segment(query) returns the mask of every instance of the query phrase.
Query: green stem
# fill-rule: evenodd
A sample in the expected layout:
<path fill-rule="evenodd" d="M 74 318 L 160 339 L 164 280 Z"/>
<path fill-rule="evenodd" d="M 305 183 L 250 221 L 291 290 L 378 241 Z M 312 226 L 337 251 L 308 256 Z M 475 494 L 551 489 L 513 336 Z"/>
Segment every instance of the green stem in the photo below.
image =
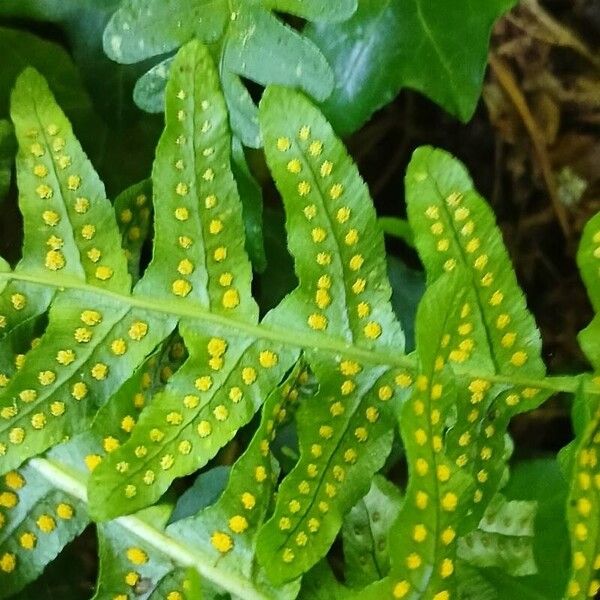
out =
<path fill-rule="evenodd" d="M 308 350 L 319 350 L 331 352 L 369 364 L 402 368 L 412 372 L 416 371 L 416 360 L 414 356 L 401 354 L 391 347 L 388 352 L 376 351 L 360 347 L 341 339 L 322 333 L 303 331 L 296 332 L 266 324 L 251 323 L 211 312 L 195 302 L 177 302 L 120 293 L 94 286 L 73 277 L 46 276 L 38 273 L 30 274 L 23 272 L 1 272 L 0 277 L 0 285 L 5 281 L 21 281 L 54 288 L 61 291 L 68 289 L 77 290 L 110 298 L 116 302 L 130 307 L 181 318 L 198 320 L 230 329 L 236 334 L 246 334 L 252 338 L 269 340 L 286 345 L 292 345 Z M 474 371 L 470 369 L 463 369 L 458 365 L 454 367 L 458 374 L 466 377 L 484 379 L 493 383 L 542 389 L 558 392 L 574 393 L 579 389 L 581 375 L 572 376 L 548 377 L 541 379 Z M 597 386 L 586 384 L 585 391 L 590 394 L 600 395 L 600 391 Z"/>
<path fill-rule="evenodd" d="M 121 526 L 181 566 L 194 568 L 203 577 L 237 597 L 249 600 L 269 600 L 269 597 L 257 589 L 251 581 L 238 576 L 230 570 L 222 570 L 214 565 L 214 560 L 198 550 L 170 537 L 166 532 L 159 530 L 142 520 L 134 516 L 124 516 L 113 521 Z M 29 461 L 29 465 L 36 470 L 57 488 L 82 501 L 87 503 L 87 490 L 85 480 L 67 467 L 58 462 L 40 458 L 34 458 Z"/>

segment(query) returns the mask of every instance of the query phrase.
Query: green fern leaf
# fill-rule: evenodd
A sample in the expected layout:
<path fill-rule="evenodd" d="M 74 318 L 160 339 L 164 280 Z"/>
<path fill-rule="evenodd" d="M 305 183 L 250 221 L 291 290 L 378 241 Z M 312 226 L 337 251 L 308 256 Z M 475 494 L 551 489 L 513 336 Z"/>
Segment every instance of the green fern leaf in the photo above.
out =
<path fill-rule="evenodd" d="M 356 10 L 356 0 L 338 0 L 324 3 L 319 0 L 271 0 L 262 2 L 234 0 L 195 0 L 191 4 L 180 0 L 166 4 L 158 0 L 128 0 L 118 10 L 107 25 L 104 36 L 104 49 L 110 58 L 121 63 L 132 63 L 168 52 L 194 38 L 213 46 L 215 62 L 220 65 L 221 76 L 235 134 L 247 145 L 256 147 L 260 145 L 256 108 L 240 78 L 243 77 L 264 85 L 276 83 L 302 89 L 317 99 L 325 99 L 333 90 L 333 75 L 327 62 L 314 44 L 275 17 L 272 11 L 292 14 L 311 21 L 334 21 L 346 19 Z M 139 106 L 151 111 L 162 111 L 162 95 L 171 65 L 170 58 L 152 69 L 136 86 L 135 99 Z"/>
<path fill-rule="evenodd" d="M 297 595 L 299 581 L 276 588 L 270 586 L 258 564 L 254 552 L 257 534 L 270 508 L 277 480 L 278 468 L 270 452 L 270 445 L 282 423 L 286 422 L 293 413 L 301 395 L 301 387 L 308 375 L 299 364 L 283 384 L 270 395 L 263 406 L 261 422 L 245 452 L 232 467 L 228 483 L 219 501 L 193 517 L 172 524 L 168 529 L 169 534 L 186 540 L 201 548 L 224 568 L 256 581 L 256 585 L 272 598 L 293 598 Z"/>
<path fill-rule="evenodd" d="M 448 366 L 449 356 L 460 337 L 457 330 L 468 289 L 463 278 L 446 276 L 440 278 L 426 291 L 418 310 L 416 328 L 417 350 L 419 358 L 419 370 L 411 398 L 403 404 L 400 415 L 400 426 L 409 465 L 409 482 L 404 503 L 390 533 L 391 568 L 389 576 L 361 592 L 361 598 L 404 597 L 443 599 L 452 597 L 455 586 L 455 570 L 457 539 L 461 521 L 465 516 L 473 486 L 472 479 L 452 461 L 448 459 L 444 447 L 444 433 L 458 399 L 454 382 Z"/>
<path fill-rule="evenodd" d="M 287 218 L 288 242 L 300 284 L 271 315 L 270 321 L 302 331 L 325 331 L 349 344 L 379 350 L 403 348 L 403 334 L 393 315 L 389 300 L 391 293 L 383 259 L 383 240 L 367 190 L 345 150 L 322 115 L 302 96 L 281 88 L 269 88 L 263 97 L 260 109 L 267 161 L 284 200 Z M 301 458 L 280 486 L 275 513 L 259 535 L 258 555 L 273 581 L 292 580 L 312 566 L 324 555 L 341 526 L 343 516 L 368 489 L 368 480 L 382 465 L 391 447 L 393 419 L 385 404 L 394 395 L 394 370 L 361 363 L 343 353 L 329 357 L 307 350 L 306 357 L 320 384 L 320 392 L 299 411 L 297 419 Z"/>
<path fill-rule="evenodd" d="M 121 244 L 126 256 L 129 272 L 134 282 L 138 282 L 140 275 L 140 260 L 143 246 L 149 236 L 152 210 L 151 200 L 152 194 L 150 181 L 144 181 L 130 187 L 124 191 L 115 199 L 114 207 L 121 236 Z"/>
<path fill-rule="evenodd" d="M 587 378 L 583 380 L 573 405 L 573 420 L 577 438 L 562 452 L 570 468 L 570 490 L 567 505 L 567 515 L 571 540 L 572 570 L 565 597 L 579 599 L 596 596 L 600 590 L 600 470 L 597 458 L 600 451 L 600 400 L 595 392 L 600 388 L 600 377 L 597 372 L 586 390 Z M 581 346 L 596 371 L 600 368 L 600 275 L 600 214 L 596 214 L 587 224 L 583 233 L 577 257 L 578 265 L 596 314 L 591 324 L 578 335 Z"/>
<path fill-rule="evenodd" d="M 2 477 L 0 487 L 0 598 L 5 598 L 19 592 L 25 585 L 38 577 L 49 562 L 55 558 L 67 543 L 77 536 L 88 523 L 87 508 L 84 502 L 66 491 L 56 487 L 54 480 L 45 469 L 35 461 L 18 470 L 10 471 Z M 64 447 L 53 452 L 53 459 L 64 459 L 66 455 Z"/>
<path fill-rule="evenodd" d="M 407 203 L 410 222 L 415 233 L 416 245 L 427 272 L 428 281 L 432 282 L 438 279 L 442 273 L 462 270 L 470 274 L 469 287 L 473 291 L 477 317 L 477 329 L 482 329 L 488 343 L 474 345 L 479 359 L 486 350 L 491 354 L 494 372 L 543 376 L 545 369 L 541 356 L 541 341 L 533 318 L 527 309 L 524 296 L 520 289 L 492 211 L 487 204 L 474 190 L 472 181 L 463 165 L 447 153 L 431 148 L 421 148 L 416 151 L 407 172 Z M 450 359 L 459 365 L 463 357 L 459 354 Z"/>
<path fill-rule="evenodd" d="M 166 129 L 159 143 L 153 175 L 156 217 L 153 260 L 136 289 L 139 294 L 179 299 L 179 303 L 195 302 L 216 315 L 225 315 L 236 323 L 257 325 L 258 311 L 250 292 L 251 271 L 244 247 L 241 207 L 230 168 L 230 140 L 227 128 L 227 115 L 216 72 L 206 49 L 195 42 L 177 54 L 167 92 Z M 225 329 L 217 324 L 199 326 L 192 318 L 180 321 L 180 332 L 190 352 L 189 359 L 169 382 L 165 390 L 149 409 L 142 414 L 129 442 L 109 456 L 94 473 L 90 483 L 91 512 L 96 518 L 103 519 L 135 511 L 157 500 L 174 478 L 192 472 L 206 463 L 250 419 L 298 356 L 298 351 Z M 177 240 L 179 249 L 173 252 L 173 240 Z M 199 131 L 200 142 L 193 136 Z M 124 472 L 121 463 L 129 465 Z M 173 209 L 173 197 L 178 199 Z"/>
<path fill-rule="evenodd" d="M 25 235 L 22 258 L 0 297 L 1 322 L 9 340 L 43 313 L 54 298 L 47 329 L 40 343 L 20 361 L 18 371 L 5 385 L 0 401 L 3 418 L 0 428 L 0 451 L 3 456 L 2 469 L 6 471 L 72 434 L 85 428 L 89 418 L 127 376 L 127 370 L 138 363 L 157 343 L 139 334 L 146 326 L 110 295 L 129 294 L 130 279 L 111 205 L 106 199 L 103 187 L 72 132 L 70 124 L 56 105 L 43 79 L 34 70 L 28 70 L 19 78 L 13 95 L 12 114 L 19 147 L 17 174 L 21 192 L 20 205 L 24 218 Z M 120 358 L 126 353 L 131 363 L 126 367 Z M 159 340 L 166 335 L 156 327 Z M 68 288 L 56 295 L 56 289 L 64 286 Z"/>
<path fill-rule="evenodd" d="M 579 334 L 579 343 L 596 370 L 600 370 L 600 212 L 587 223 L 583 233 L 577 257 L 577 262 L 596 315 L 591 324 Z"/>
<path fill-rule="evenodd" d="M 489 209 L 474 191 L 464 169 L 446 155 L 429 149 L 418 152 L 409 170 L 409 216 L 431 284 L 418 312 L 418 356 L 404 356 L 404 335 L 392 312 L 382 237 L 368 192 L 349 156 L 321 114 L 300 93 L 273 86 L 265 92 L 259 112 L 267 160 L 285 205 L 289 246 L 300 285 L 261 320 L 251 292 L 251 267 L 245 248 L 242 206 L 232 172 L 232 146 L 223 87 L 209 50 L 194 41 L 182 48 L 173 61 L 166 93 L 166 122 L 153 169 L 154 244 L 151 263 L 138 281 L 143 213 L 150 205 L 147 191 L 127 190 L 112 209 L 96 176 L 41 77 L 30 70 L 19 79 L 12 103 L 19 149 L 18 173 L 25 224 L 24 255 L 14 270 L 0 260 L 1 369 L 6 371 L 0 382 L 0 447 L 2 476 L 69 437 L 76 439 L 21 468 L 22 474 L 32 469 L 55 489 L 53 501 L 76 503 L 82 523 L 53 537 L 38 536 L 34 564 L 11 532 L 0 560 L 0 575 L 16 590 L 37 573 L 87 521 L 86 512 L 99 521 L 103 561 L 97 599 L 139 595 L 149 598 L 217 597 L 224 592 L 243 599 L 292 598 L 298 590 L 298 578 L 321 561 L 389 453 L 398 414 L 410 472 L 406 500 L 390 534 L 390 573 L 360 593 L 365 599 L 386 595 L 443 599 L 454 592 L 458 537 L 475 528 L 503 478 L 510 446 L 506 433 L 510 416 L 535 405 L 554 390 L 574 391 L 576 378 L 545 379 L 537 331 L 526 307 Z M 171 509 L 161 506 L 127 517 L 157 501 L 175 479 L 200 469 L 264 407 L 257 433 L 232 470 L 226 492 L 215 504 L 186 519 L 166 525 Z M 301 455 L 276 491 L 278 468 L 269 450 L 276 429 L 294 413 Z M 597 431 L 587 427 L 576 464 L 593 467 Z M 317 394 L 299 392 L 306 368 L 316 377 Z M 583 393 L 593 408 L 599 399 L 594 383 L 584 382 Z M 595 231 L 582 247 L 595 258 Z M 318 6 L 289 0 L 278 7 Z M 25 494 L 15 508 L 39 501 Z M 187 568 L 192 567 L 203 577 L 200 584 Z M 129 234 L 140 225 L 140 239 Z"/>
<path fill-rule="evenodd" d="M 372 483 L 368 494 L 353 507 L 346 517 L 341 531 L 343 540 L 345 575 L 345 581 L 349 587 L 363 587 L 386 576 L 389 571 L 390 564 L 389 547 L 389 527 L 395 522 L 402 502 L 402 498 L 399 490 L 382 476 L 376 475 Z"/>
<path fill-rule="evenodd" d="M 467 274 L 468 291 L 458 331 L 462 339 L 448 357 L 457 372 L 469 368 L 480 373 L 482 377 L 472 378 L 458 392 L 461 397 L 456 423 L 449 435 L 449 456 L 460 466 L 477 476 L 478 485 L 474 492 L 474 508 L 469 521 L 465 523 L 465 531 L 475 526 L 483 514 L 486 505 L 497 491 L 510 450 L 505 434 L 512 415 L 537 407 L 550 394 L 532 386 L 493 385 L 494 374 L 505 374 L 514 377 L 535 378 L 544 376 L 545 369 L 541 355 L 541 340 L 533 318 L 528 311 L 492 211 L 473 188 L 473 184 L 464 166 L 444 151 L 421 147 L 415 152 L 406 177 L 408 216 L 415 235 L 417 249 L 426 269 L 429 283 L 435 281 L 445 273 Z"/>
<path fill-rule="evenodd" d="M 163 506 L 152 507 L 135 515 L 137 522 L 146 523 L 148 529 L 163 531 L 167 540 L 182 540 L 186 547 L 201 555 L 207 564 L 218 564 L 220 570 L 232 579 L 235 572 L 239 581 L 251 580 L 260 598 L 294 598 L 299 586 L 294 583 L 279 590 L 272 589 L 255 564 L 254 551 L 255 536 L 271 503 L 277 472 L 269 447 L 280 425 L 286 422 L 293 413 L 299 396 L 299 389 L 307 375 L 297 366 L 283 384 L 269 396 L 264 405 L 261 422 L 248 448 L 232 468 L 228 484 L 218 502 L 194 516 L 167 525 L 171 509 Z M 185 562 L 174 560 L 173 553 L 162 553 L 156 544 L 148 544 L 149 536 L 143 536 L 137 541 L 130 535 L 131 530 L 123 527 L 123 519 L 99 525 L 102 563 L 97 600 L 119 593 L 127 593 L 132 587 L 136 593 L 157 594 L 159 581 L 163 592 L 169 587 L 171 594 L 180 593 L 182 598 L 197 598 L 188 586 L 175 587 L 170 583 L 174 578 L 181 579 Z M 208 597 L 223 592 L 222 588 L 210 578 L 202 583 L 202 593 Z"/>
<path fill-rule="evenodd" d="M 592 415 L 575 442 L 569 497 L 567 503 L 567 515 L 571 540 L 572 569 L 571 578 L 568 584 L 565 597 L 577 600 L 595 596 L 600 590 L 600 485 L 600 470 L 597 458 L 600 451 L 600 404 L 597 397 L 588 396 L 582 389 L 579 393 L 579 402 L 585 403 Z M 596 378 L 596 389 L 600 389 L 600 380 Z"/>

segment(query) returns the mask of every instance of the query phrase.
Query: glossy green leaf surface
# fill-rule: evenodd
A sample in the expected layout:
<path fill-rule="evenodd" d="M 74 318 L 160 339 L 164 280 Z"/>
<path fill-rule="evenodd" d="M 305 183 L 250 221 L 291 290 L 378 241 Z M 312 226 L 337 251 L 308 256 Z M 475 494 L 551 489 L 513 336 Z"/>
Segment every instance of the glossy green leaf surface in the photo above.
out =
<path fill-rule="evenodd" d="M 321 50 L 331 65 L 335 75 L 335 91 L 322 105 L 325 113 L 340 133 L 351 133 L 366 122 L 373 112 L 391 101 L 401 89 L 407 87 L 420 91 L 463 121 L 469 120 L 474 112 L 481 92 L 491 30 L 495 21 L 515 4 L 515 0 L 492 0 L 482 3 L 471 0 L 461 0 L 449 3 L 444 0 L 360 0 L 358 9 L 351 19 L 341 23 L 316 23 L 308 26 L 307 35 Z"/>

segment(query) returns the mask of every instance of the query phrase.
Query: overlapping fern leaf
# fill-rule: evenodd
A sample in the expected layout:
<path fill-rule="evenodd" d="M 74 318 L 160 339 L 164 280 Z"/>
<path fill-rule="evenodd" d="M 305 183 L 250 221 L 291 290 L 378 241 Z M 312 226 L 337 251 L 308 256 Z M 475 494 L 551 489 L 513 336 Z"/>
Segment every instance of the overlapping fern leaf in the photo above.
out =
<path fill-rule="evenodd" d="M 5 473 L 70 436 L 88 431 L 87 450 L 79 467 L 92 469 L 89 485 L 89 513 L 100 521 L 138 510 L 156 502 L 174 479 L 201 467 L 246 424 L 302 354 L 321 382 L 315 404 L 324 414 L 318 421 L 305 407 L 298 414 L 303 459 L 280 490 L 276 513 L 260 535 L 278 539 L 271 547 L 286 581 L 294 579 L 324 554 L 340 529 L 343 515 L 368 488 L 370 476 L 380 468 L 391 445 L 392 424 L 387 407 L 394 393 L 393 369 L 376 364 L 373 357 L 401 351 L 403 339 L 390 307 L 382 241 L 367 191 L 345 151 L 321 115 L 299 94 L 272 88 L 263 100 L 265 138 L 269 140 L 271 164 L 283 192 L 290 221 L 290 243 L 301 282 L 299 288 L 259 323 L 257 307 L 250 294 L 251 268 L 244 251 L 240 203 L 230 169 L 227 113 L 212 60 L 204 47 L 192 43 L 179 53 L 167 91 L 166 129 L 158 146 L 152 181 L 155 211 L 153 260 L 133 289 L 113 212 L 101 185 L 41 77 L 30 69 L 19 78 L 13 98 L 13 114 L 19 146 L 18 173 L 25 224 L 24 258 L 14 270 L 3 274 L 2 323 L 10 355 L 23 338 L 30 345 L 36 327 L 43 333 L 30 351 L 6 366 L 2 399 L 2 468 Z M 153 398 L 140 397 L 145 365 L 176 326 L 189 355 Z M 226 520 L 212 540 L 213 549 L 225 556 L 233 551 L 250 518 L 242 514 L 232 527 Z M 258 464 L 252 476 L 259 490 L 272 484 L 269 468 Z M 130 222 L 130 210 L 121 199 L 117 204 L 121 221 Z M 141 206 L 146 195 L 135 190 L 128 197 Z M 260 451 L 268 454 L 268 438 L 264 439 Z M 263 565 L 270 547 L 262 544 Z M 50 305 L 47 325 L 41 320 Z M 123 233 L 131 240 L 131 226 Z"/>
<path fill-rule="evenodd" d="M 41 76 L 31 69 L 20 76 L 13 95 L 12 114 L 18 144 L 17 173 L 24 224 L 23 259 L 13 268 L 0 261 L 0 598 L 16 593 L 35 577 L 91 520 L 97 523 L 100 546 L 100 573 L 95 600 L 217 598 L 224 594 L 243 599 L 295 598 L 309 569 L 325 572 L 322 561 L 343 527 L 347 547 L 368 548 L 347 533 L 348 516 L 367 511 L 374 501 L 390 508 L 394 524 L 377 532 L 384 545 L 370 546 L 369 572 L 348 577 L 349 589 L 328 577 L 326 588 L 345 597 L 449 600 L 461 586 L 461 566 L 498 566 L 521 575 L 532 570 L 530 555 L 520 569 L 502 541 L 475 558 L 465 545 L 476 543 L 507 503 L 498 493 L 506 477 L 511 445 L 507 432 L 511 416 L 537 406 L 554 391 L 579 391 L 580 435 L 572 452 L 575 475 L 569 512 L 574 537 L 571 597 L 584 597 L 597 585 L 598 555 L 598 383 L 590 377 L 546 379 L 539 336 L 491 213 L 460 163 L 440 150 L 417 150 L 406 175 L 408 215 L 429 284 L 417 316 L 417 354 L 405 357 L 403 332 L 391 308 L 383 242 L 369 194 L 347 152 L 321 114 L 302 94 L 279 87 L 268 87 L 260 103 L 259 120 L 267 162 L 284 202 L 289 249 L 294 259 L 299 286 L 262 319 L 251 293 L 252 268 L 245 251 L 242 206 L 231 170 L 232 141 L 222 81 L 207 47 L 191 41 L 174 57 L 165 94 L 165 129 L 158 145 L 151 179 L 125 191 L 113 205 Z M 262 410 L 251 439 L 231 470 L 219 501 L 172 523 L 171 483 L 206 466 Z M 397 428 L 406 452 L 410 480 L 403 495 L 382 480 L 366 495 L 390 453 Z M 585 231 L 579 264 L 597 309 L 599 234 L 597 216 Z M 299 455 L 283 478 L 271 448 L 281 426 L 295 424 Z M 598 368 L 597 318 L 580 338 L 593 366 Z M 496 535 L 531 537 L 531 507 L 520 505 L 528 527 L 493 529 Z M 142 247 L 154 209 L 152 261 L 140 269 Z M 299 2 L 270 3 L 267 8 L 301 9 Z M 303 391 L 308 378 L 318 383 L 314 395 Z"/>
<path fill-rule="evenodd" d="M 582 348 L 595 370 L 595 374 L 579 388 L 574 404 L 573 415 L 576 438 L 569 448 L 570 464 L 570 492 L 567 508 L 567 515 L 571 537 L 571 552 L 572 556 L 571 575 L 566 592 L 566 597 L 579 599 L 595 597 L 600 590 L 600 463 L 600 400 L 597 393 L 600 388 L 600 294 L 600 215 L 596 215 L 587 224 L 583 234 L 578 254 L 578 264 L 596 314 L 591 324 L 579 334 L 579 340 Z"/>
<path fill-rule="evenodd" d="M 219 68 L 223 89 L 231 117 L 233 131 L 247 146 L 257 147 L 261 144 L 257 108 L 241 78 L 263 84 L 280 84 L 302 89 L 315 98 L 322 100 L 328 97 L 333 89 L 333 72 L 319 49 L 310 40 L 275 16 L 275 12 L 284 13 L 312 21 L 324 21 L 333 22 L 349 18 L 357 8 L 357 0 L 337 0 L 326 2 L 318 0 L 233 0 L 204 0 L 164 2 L 160 0 L 127 0 L 114 14 L 104 33 L 104 48 L 108 56 L 117 62 L 129 64 L 170 52 L 194 38 L 208 44 Z M 148 71 L 138 82 L 134 96 L 139 106 L 152 112 L 162 111 L 165 85 L 173 58 L 167 58 Z"/>

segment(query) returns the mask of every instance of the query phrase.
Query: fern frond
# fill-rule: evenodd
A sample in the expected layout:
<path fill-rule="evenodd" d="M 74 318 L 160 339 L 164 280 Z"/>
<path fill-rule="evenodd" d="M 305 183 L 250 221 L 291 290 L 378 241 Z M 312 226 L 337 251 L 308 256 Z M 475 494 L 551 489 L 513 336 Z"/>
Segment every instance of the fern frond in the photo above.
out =
<path fill-rule="evenodd" d="M 483 198 L 478 195 L 464 166 L 444 151 L 423 147 L 416 151 L 407 171 L 406 180 L 408 215 L 414 232 L 417 249 L 426 269 L 428 282 L 434 282 L 445 273 L 466 275 L 467 294 L 457 327 L 460 339 L 448 358 L 458 373 L 472 365 L 477 365 L 481 377 L 467 379 L 458 392 L 461 397 L 455 424 L 448 435 L 449 457 L 458 465 L 472 474 L 478 483 L 473 493 L 474 507 L 470 518 L 465 524 L 465 531 L 475 526 L 482 516 L 486 505 L 497 491 L 510 451 L 505 438 L 508 424 L 514 414 L 533 409 L 547 399 L 549 393 L 536 387 L 505 384 L 496 385 L 486 373 L 519 376 L 543 377 L 545 369 L 541 355 L 541 340 L 532 315 L 528 310 L 492 211 Z"/>
<path fill-rule="evenodd" d="M 571 576 L 565 596 L 569 598 L 581 599 L 597 595 L 600 590 L 600 467 L 597 459 L 600 454 L 600 400 L 597 395 L 588 393 L 584 386 L 584 380 L 574 402 L 573 419 L 577 438 L 566 448 L 570 462 L 570 489 L 567 505 L 567 515 L 571 540 L 571 553 L 572 557 Z M 580 244 L 577 257 L 578 265 L 596 315 L 590 325 L 578 335 L 582 349 L 597 372 L 590 385 L 592 389 L 600 390 L 600 313 L 600 225 L 600 214 L 596 214 L 585 227 Z"/>
<path fill-rule="evenodd" d="M 166 129 L 159 143 L 153 175 L 155 231 L 153 260 L 135 291 L 149 297 L 168 297 L 179 303 L 196 304 L 216 315 L 223 314 L 233 321 L 257 326 L 258 310 L 250 292 L 251 272 L 244 245 L 241 205 L 230 168 L 231 143 L 227 128 L 227 114 L 214 67 L 206 49 L 194 42 L 178 53 L 167 91 Z M 184 318 L 178 327 L 191 355 L 159 397 L 141 416 L 130 440 L 107 458 L 93 474 L 90 484 L 91 510 L 95 517 L 104 519 L 135 511 L 156 501 L 174 478 L 187 474 L 204 465 L 250 419 L 298 356 L 298 351 L 215 326 Z M 129 465 L 125 471 L 118 466 L 122 463 Z"/>
<path fill-rule="evenodd" d="M 251 292 L 251 266 L 245 248 L 242 206 L 232 172 L 232 141 L 219 73 L 207 48 L 192 41 L 174 57 L 166 93 L 166 127 L 159 144 L 152 176 L 152 204 L 147 181 L 125 192 L 111 208 L 102 186 L 40 75 L 28 70 L 19 80 L 12 100 L 19 149 L 18 174 L 25 225 L 24 257 L 13 270 L 0 260 L 0 327 L 4 331 L 0 354 L 0 468 L 7 477 L 23 464 L 58 490 L 53 502 L 76 503 L 81 520 L 54 537 L 38 536 L 33 563 L 11 532 L 21 533 L 19 517 L 10 526 L 1 574 L 15 590 L 37 574 L 90 517 L 100 522 L 103 563 L 97 599 L 139 592 L 149 597 L 227 593 L 244 599 L 293 598 L 299 578 L 327 554 L 347 515 L 365 493 L 390 452 L 398 413 L 411 473 L 405 503 L 391 533 L 390 573 L 366 589 L 365 599 L 383 593 L 399 598 L 414 593 L 439 600 L 454 590 L 458 537 L 477 527 L 505 472 L 508 448 L 506 433 L 510 416 L 536 405 L 555 390 L 575 391 L 577 378 L 545 378 L 538 336 L 487 205 L 473 190 L 464 168 L 447 155 L 427 148 L 416 153 L 408 174 L 409 216 L 430 285 L 418 315 L 418 355 L 405 357 L 403 332 L 391 309 L 382 237 L 368 192 L 345 149 L 319 111 L 302 94 L 274 86 L 265 92 L 259 112 L 268 165 L 284 200 L 288 241 L 300 285 L 261 320 Z M 227 488 L 219 502 L 182 521 L 165 526 L 170 509 L 159 506 L 137 513 L 159 500 L 174 480 L 202 467 L 264 407 L 257 433 L 232 470 Z M 269 448 L 279 422 L 293 411 L 299 439 L 300 458 L 276 491 L 278 470 Z M 140 251 L 149 223 L 150 203 L 154 209 L 153 257 L 140 278 Z M 316 377 L 319 392 L 299 403 L 292 401 L 305 367 Z M 597 277 L 595 230 L 582 250 Z M 594 407 L 600 397 L 595 383 L 583 380 L 582 394 Z M 596 430 L 583 439 L 579 456 L 590 462 Z M 287 0 L 277 6 L 315 9 L 318 4 Z M 35 493 L 26 493 L 15 508 L 41 502 Z M 34 457 L 70 437 L 75 438 L 43 459 Z M 187 567 L 193 567 L 207 583 L 198 583 Z"/>
<path fill-rule="evenodd" d="M 321 114 L 303 97 L 280 88 L 269 88 L 261 101 L 261 122 L 268 164 L 284 200 L 287 218 L 288 242 L 300 284 L 268 318 L 271 323 L 292 326 L 295 330 L 323 331 L 354 346 L 401 352 L 404 344 L 402 331 L 392 312 L 390 301 L 391 292 L 383 259 L 383 238 L 376 225 L 376 216 L 366 188 L 343 146 Z M 398 386 L 393 379 L 400 374 L 392 369 L 365 364 L 343 353 L 329 356 L 308 349 L 305 356 L 320 384 L 319 393 L 298 412 L 297 421 L 301 456 L 296 466 L 281 484 L 274 514 L 259 535 L 258 556 L 276 582 L 293 579 L 312 566 L 324 555 L 340 528 L 344 515 L 367 490 L 370 477 L 381 467 L 391 447 L 393 417 L 387 407 Z"/>
<path fill-rule="evenodd" d="M 262 2 L 247 2 L 239 0 L 195 0 L 191 3 L 182 1 L 166 4 L 159 0 L 128 0 L 115 13 L 106 28 L 104 35 L 104 49 L 110 58 L 121 63 L 133 63 L 174 50 L 194 38 L 211 45 L 216 63 L 220 68 L 222 83 L 235 134 L 248 146 L 258 147 L 260 143 L 257 109 L 241 77 L 263 84 L 279 84 L 302 89 L 317 99 L 325 99 L 333 90 L 333 73 L 319 49 L 310 41 L 274 16 L 274 11 L 291 14 L 312 21 L 334 21 L 343 20 L 353 14 L 357 6 L 356 0 L 337 0 L 324 3 L 319 0 L 270 0 Z M 163 92 L 173 59 L 167 59 L 154 67 L 138 82 L 135 92 L 136 103 L 144 109 L 156 112 L 163 110 Z"/>

